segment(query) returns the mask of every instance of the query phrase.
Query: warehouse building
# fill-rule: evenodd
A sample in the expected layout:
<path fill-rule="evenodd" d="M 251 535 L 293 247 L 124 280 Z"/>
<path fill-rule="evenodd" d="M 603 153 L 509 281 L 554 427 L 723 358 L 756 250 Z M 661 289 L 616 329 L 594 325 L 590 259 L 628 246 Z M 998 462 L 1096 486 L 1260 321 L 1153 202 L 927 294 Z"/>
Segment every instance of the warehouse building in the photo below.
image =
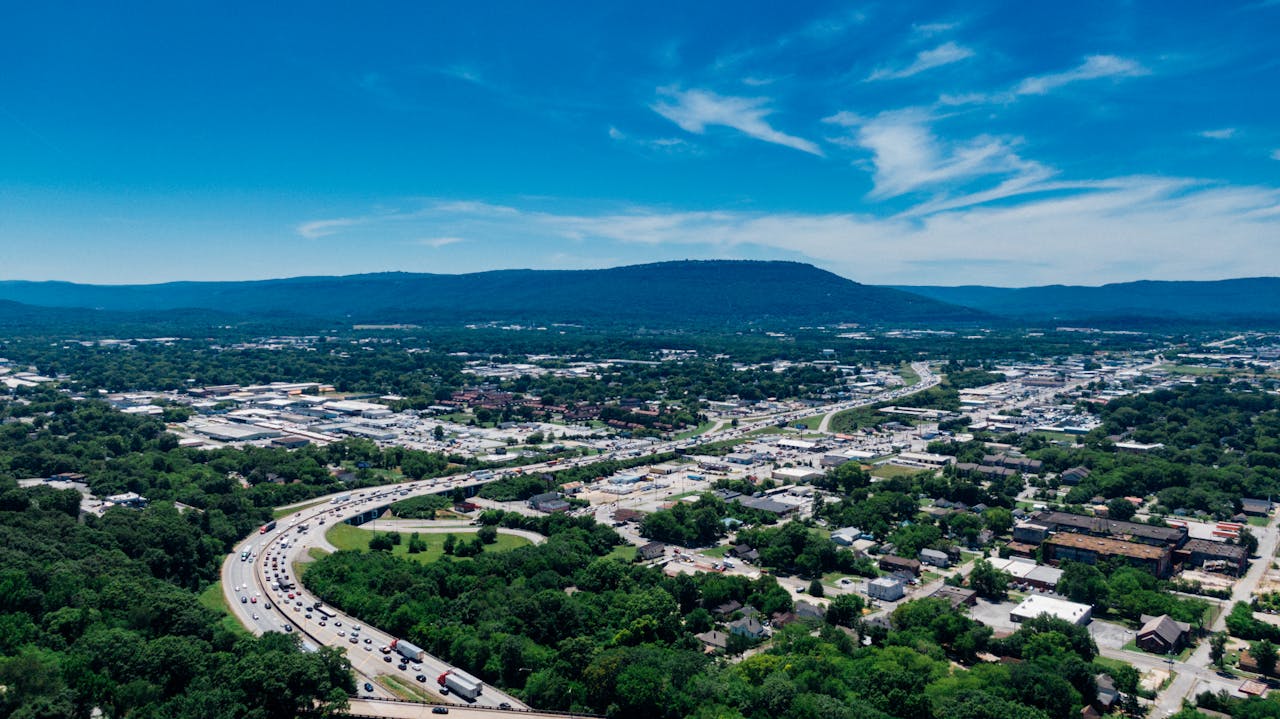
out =
<path fill-rule="evenodd" d="M 1134 566 L 1145 569 L 1160 578 L 1167 577 L 1172 569 L 1172 551 L 1167 547 L 1160 547 L 1103 537 L 1089 536 L 1067 532 L 1060 532 L 1050 537 L 1042 544 L 1045 560 L 1056 563 L 1064 561 L 1077 561 L 1092 565 L 1104 560 L 1115 558 L 1123 560 Z"/>
<path fill-rule="evenodd" d="M 1010 612 L 1010 619 L 1017 624 L 1044 614 L 1067 621 L 1078 626 L 1085 626 L 1091 622 L 1092 606 L 1054 598 L 1043 595 L 1034 594 L 1027 597 Z"/>

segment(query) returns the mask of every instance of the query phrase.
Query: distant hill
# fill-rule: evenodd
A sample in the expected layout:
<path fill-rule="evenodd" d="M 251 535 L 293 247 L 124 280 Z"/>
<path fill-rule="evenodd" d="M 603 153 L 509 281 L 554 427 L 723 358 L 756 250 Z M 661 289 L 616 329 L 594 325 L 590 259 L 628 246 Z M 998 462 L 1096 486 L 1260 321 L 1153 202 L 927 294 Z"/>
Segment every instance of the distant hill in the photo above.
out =
<path fill-rule="evenodd" d="M 456 275 L 393 273 L 233 282 L 182 282 L 148 285 L 109 286 L 54 282 L 0 281 L 0 299 L 47 307 L 78 307 L 127 312 L 199 309 L 241 314 L 279 314 L 356 321 L 508 321 L 571 322 L 582 320 L 670 325 L 693 324 L 738 324 L 768 320 L 811 322 L 960 322 L 984 319 L 984 313 L 894 289 L 863 285 L 807 264 L 786 262 L 722 261 L 678 261 L 596 270 L 561 271 L 508 270 Z"/>
<path fill-rule="evenodd" d="M 980 286 L 938 287 L 932 286 L 900 286 L 896 289 L 1014 319 L 1042 319 L 1145 318 L 1161 320 L 1240 320 L 1280 318 L 1280 278 L 1263 277 L 1212 281 L 1142 281 L 1102 285 L 1096 287 L 1056 285 L 1020 288 L 1004 288 Z"/>

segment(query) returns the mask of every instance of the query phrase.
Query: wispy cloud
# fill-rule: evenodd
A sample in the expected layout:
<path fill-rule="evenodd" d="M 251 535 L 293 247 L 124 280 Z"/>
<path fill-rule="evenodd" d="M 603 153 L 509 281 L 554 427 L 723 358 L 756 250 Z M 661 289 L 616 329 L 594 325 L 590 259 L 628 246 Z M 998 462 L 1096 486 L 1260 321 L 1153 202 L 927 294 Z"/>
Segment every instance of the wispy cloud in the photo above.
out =
<path fill-rule="evenodd" d="M 1271 158 L 1275 160 L 1280 161 L 1280 149 L 1275 149 L 1270 155 Z"/>
<path fill-rule="evenodd" d="M 1053 172 L 1041 164 L 1020 157 L 1014 149 L 1014 140 L 983 135 L 964 142 L 946 142 L 931 131 L 929 115 L 922 109 L 909 109 L 884 113 L 868 120 L 851 113 L 840 113 L 824 119 L 828 123 L 848 128 L 851 132 L 849 143 L 870 152 L 874 169 L 874 187 L 871 197 L 886 198 L 944 185 L 961 186 L 977 178 L 998 177 L 1017 181 L 1004 186 L 1006 193 L 1048 178 Z"/>
<path fill-rule="evenodd" d="M 1237 132 L 1236 128 L 1228 127 L 1230 128 L 1225 128 L 1203 131 L 1199 133 L 1200 136 L 1208 139 L 1223 140 L 1232 138 Z"/>
<path fill-rule="evenodd" d="M 364 223 L 366 218 L 333 218 L 302 223 L 296 229 L 298 234 L 307 239 L 317 239 L 338 233 L 345 229 Z"/>
<path fill-rule="evenodd" d="M 904 67 L 896 68 L 883 67 L 876 70 L 867 77 L 867 81 L 874 81 L 905 78 L 913 76 L 931 69 L 954 63 L 973 57 L 975 53 L 972 49 L 959 45 L 954 42 L 947 42 L 935 48 L 919 52 L 913 61 Z"/>
<path fill-rule="evenodd" d="M 768 99 L 724 96 L 700 89 L 680 90 L 672 86 L 658 89 L 659 94 L 670 99 L 654 103 L 651 107 L 654 111 L 675 123 L 685 131 L 701 135 L 711 126 L 722 126 L 734 129 L 758 140 L 780 145 L 822 157 L 823 152 L 816 144 L 808 140 L 781 132 L 770 125 L 765 118 L 772 113 Z"/>
<path fill-rule="evenodd" d="M 930 37 L 939 34 L 949 32 L 957 27 L 956 23 L 935 22 L 937 23 L 926 23 L 913 25 L 913 31 L 918 35 L 926 37 Z"/>
<path fill-rule="evenodd" d="M 425 238 L 416 241 L 416 244 L 436 249 L 460 243 L 467 241 L 463 238 L 450 236 Z"/>
<path fill-rule="evenodd" d="M 1150 74 L 1150 70 L 1133 60 L 1112 55 L 1093 55 L 1085 58 L 1082 64 L 1073 69 L 1062 72 L 1030 77 L 1023 80 L 1017 85 L 1014 91 L 1016 95 L 1043 95 L 1057 88 L 1076 82 L 1110 77 L 1115 78 L 1136 77 Z"/>
<path fill-rule="evenodd" d="M 1280 233 L 1280 191 L 1267 187 L 1218 185 L 1194 179 L 1130 176 L 1077 183 L 1072 190 L 1066 183 L 1038 185 L 1055 193 L 1012 197 L 1003 202 L 959 207 L 921 206 L 891 217 L 862 213 L 774 213 L 735 211 L 674 211 L 644 207 L 575 214 L 539 211 L 473 202 L 428 202 L 425 208 L 399 214 L 414 217 L 405 229 L 432 237 L 437 228 L 449 228 L 451 236 L 485 237 L 486 243 L 530 248 L 532 255 L 511 255 L 510 263 L 607 267 L 621 257 L 687 257 L 691 256 L 792 257 L 806 259 L 860 281 L 909 284 L 931 283 L 1040 284 L 1060 282 L 1090 284 L 1137 279 L 1200 279 L 1256 275 L 1260 268 L 1280 268 L 1280 246 L 1269 239 Z M 378 232 L 392 232 L 401 226 L 373 221 Z"/>
<path fill-rule="evenodd" d="M 662 137 L 656 138 L 647 138 L 637 137 L 621 130 L 615 126 L 609 126 L 608 131 L 609 137 L 616 142 L 635 146 L 640 148 L 670 152 L 675 151 L 697 151 L 696 146 L 681 138 Z"/>

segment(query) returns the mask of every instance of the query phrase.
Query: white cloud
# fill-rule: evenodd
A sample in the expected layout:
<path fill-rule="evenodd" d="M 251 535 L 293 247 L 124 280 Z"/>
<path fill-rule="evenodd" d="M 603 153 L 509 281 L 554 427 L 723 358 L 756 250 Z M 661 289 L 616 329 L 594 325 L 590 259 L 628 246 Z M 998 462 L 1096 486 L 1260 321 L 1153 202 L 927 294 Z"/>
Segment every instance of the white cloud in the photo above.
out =
<path fill-rule="evenodd" d="M 417 244 L 437 249 L 450 245 L 461 243 L 467 241 L 459 237 L 445 236 L 443 237 L 425 238 L 417 240 Z"/>
<path fill-rule="evenodd" d="M 1076 82 L 1111 77 L 1136 77 L 1150 74 L 1149 70 L 1135 61 L 1111 55 L 1093 55 L 1085 58 L 1084 62 L 1077 67 L 1063 72 L 1025 78 L 1016 86 L 1014 93 L 1018 95 L 1043 95 L 1056 88 Z"/>
<path fill-rule="evenodd" d="M 1219 129 L 1203 131 L 1199 133 L 1200 136 L 1209 139 L 1223 140 L 1232 138 L 1236 133 L 1236 128 L 1229 127 Z"/>
<path fill-rule="evenodd" d="M 880 68 L 871 73 L 866 81 L 907 78 L 931 69 L 961 61 L 974 56 L 974 51 L 966 47 L 959 45 L 954 42 L 947 42 L 935 48 L 919 52 L 913 62 L 903 67 L 897 69 L 889 68 Z"/>
<path fill-rule="evenodd" d="M 1048 178 L 1053 172 L 1039 163 L 1020 157 L 1014 150 L 1014 140 L 989 136 L 981 136 L 965 142 L 949 143 L 936 136 L 929 127 L 930 116 L 919 108 L 884 113 L 868 120 L 846 111 L 825 119 L 829 123 L 851 128 L 851 143 L 871 153 L 874 172 L 873 197 L 893 197 L 919 190 L 945 185 L 960 186 L 983 177 L 1006 177 L 1001 196 L 1020 191 L 1034 183 Z"/>
<path fill-rule="evenodd" d="M 1280 149 L 1275 149 L 1270 155 L 1271 158 L 1275 160 L 1280 161 Z"/>
<path fill-rule="evenodd" d="M 735 129 L 753 138 L 820 156 L 824 154 L 815 143 L 774 129 L 765 119 L 772 112 L 767 99 L 723 96 L 704 90 L 694 89 L 685 91 L 669 87 L 659 89 L 660 94 L 669 97 L 672 101 L 661 101 L 651 106 L 654 111 L 675 123 L 687 132 L 703 135 L 708 126 L 722 126 Z"/>
<path fill-rule="evenodd" d="M 338 233 L 344 229 L 364 223 L 364 218 L 334 218 L 303 223 L 297 226 L 296 230 L 298 234 L 308 239 L 317 239 Z"/>
<path fill-rule="evenodd" d="M 485 237 L 485 242 L 529 249 L 530 255 L 511 254 L 506 262 L 544 266 L 609 266 L 618 262 L 694 256 L 789 257 L 803 258 L 858 281 L 888 284 L 962 284 L 1027 285 L 1057 283 L 1093 284 L 1138 279 L 1209 279 L 1280 272 L 1280 245 L 1270 240 L 1280 234 L 1280 190 L 1262 187 L 1217 185 L 1193 179 L 1133 176 L 1069 184 L 1037 185 L 1045 194 L 1021 195 L 985 205 L 919 207 L 888 218 L 865 213 L 774 213 L 735 211 L 670 211 L 646 207 L 578 214 L 537 211 L 477 203 L 431 202 L 425 210 L 401 214 L 414 217 L 408 228 L 423 236 L 448 227 L 448 236 Z M 376 228 L 390 233 L 398 227 L 387 223 Z"/>
<path fill-rule="evenodd" d="M 957 27 L 957 23 L 947 23 L 940 22 L 936 23 L 926 23 L 913 25 L 913 31 L 918 34 L 927 37 L 951 31 Z"/>

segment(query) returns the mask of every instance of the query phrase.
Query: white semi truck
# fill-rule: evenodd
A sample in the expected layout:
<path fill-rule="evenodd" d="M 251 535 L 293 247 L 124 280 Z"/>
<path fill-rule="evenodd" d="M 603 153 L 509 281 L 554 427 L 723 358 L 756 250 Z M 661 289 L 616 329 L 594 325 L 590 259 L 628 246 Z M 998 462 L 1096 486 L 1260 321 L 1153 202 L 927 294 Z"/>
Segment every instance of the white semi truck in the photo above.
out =
<path fill-rule="evenodd" d="M 482 693 L 483 684 L 480 680 L 466 673 L 456 669 L 451 669 L 438 677 L 438 684 L 442 687 L 448 688 L 452 693 L 472 702 Z"/>

